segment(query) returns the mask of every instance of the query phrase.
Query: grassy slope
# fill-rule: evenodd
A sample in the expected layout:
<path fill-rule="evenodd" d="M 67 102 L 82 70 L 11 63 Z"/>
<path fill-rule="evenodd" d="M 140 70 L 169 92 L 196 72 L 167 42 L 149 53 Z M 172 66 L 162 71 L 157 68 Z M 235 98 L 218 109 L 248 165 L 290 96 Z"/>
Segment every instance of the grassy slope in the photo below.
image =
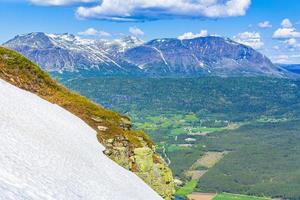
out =
<path fill-rule="evenodd" d="M 105 109 L 99 105 L 94 103 L 88 99 L 70 91 L 60 85 L 52 79 L 50 77 L 47 73 L 43 71 L 36 65 L 24 57 L 17 53 L 2 47 L 0 47 L 0 78 L 18 87 L 39 95 L 42 98 L 50 102 L 57 104 L 79 117 L 96 130 L 98 126 L 105 126 L 109 128 L 107 133 L 104 134 L 98 131 L 98 139 L 101 140 L 111 138 L 117 135 L 124 135 L 130 142 L 133 147 L 137 147 L 141 145 L 138 137 L 143 137 L 150 147 L 154 145 L 147 135 L 140 131 L 132 131 L 124 130 L 120 125 L 125 121 L 129 119 L 116 113 Z M 101 120 L 92 120 L 96 118 Z"/>
<path fill-rule="evenodd" d="M 197 185 L 198 181 L 196 180 L 192 180 L 188 182 L 182 187 L 180 188 L 176 191 L 177 196 L 178 195 L 183 196 L 187 196 L 187 195 L 192 193 L 195 189 Z"/>

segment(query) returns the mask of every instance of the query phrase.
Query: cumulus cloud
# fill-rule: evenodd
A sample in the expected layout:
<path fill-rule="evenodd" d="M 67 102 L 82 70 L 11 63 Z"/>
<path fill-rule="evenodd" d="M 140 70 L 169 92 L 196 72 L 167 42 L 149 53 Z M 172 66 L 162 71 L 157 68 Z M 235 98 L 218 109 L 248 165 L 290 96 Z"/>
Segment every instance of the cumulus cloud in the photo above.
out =
<path fill-rule="evenodd" d="M 208 31 L 206 30 L 201 30 L 200 33 L 195 33 L 195 34 L 191 32 L 187 32 L 182 35 L 178 36 L 178 39 L 182 40 L 187 39 L 191 39 L 199 37 L 204 37 L 208 36 Z"/>
<path fill-rule="evenodd" d="M 297 40 L 295 38 L 291 38 L 291 39 L 285 41 L 284 43 L 286 43 L 288 45 L 293 46 L 297 44 Z"/>
<path fill-rule="evenodd" d="M 255 49 L 261 49 L 264 45 L 264 44 L 261 37 L 260 33 L 256 32 L 244 32 L 239 34 L 233 38 L 236 42 L 249 46 Z"/>
<path fill-rule="evenodd" d="M 269 28 L 273 27 L 272 26 L 272 24 L 268 21 L 264 21 L 259 23 L 258 24 L 259 27 L 264 29 Z"/>
<path fill-rule="evenodd" d="M 79 18 L 91 18 L 111 20 L 122 21 L 135 21 L 154 20 L 164 18 L 180 17 L 193 18 L 216 18 L 238 16 L 244 16 L 251 3 L 251 0 L 150 0 L 101 0 L 98 6 L 86 7 L 82 6 L 78 8 L 76 13 Z"/>
<path fill-rule="evenodd" d="M 281 28 L 278 28 L 273 34 L 273 38 L 276 39 L 287 39 L 296 38 L 300 38 L 300 32 L 299 32 L 294 28 L 292 22 L 287 18 L 281 22 Z"/>
<path fill-rule="evenodd" d="M 46 6 L 62 6 L 75 4 L 82 3 L 87 3 L 98 2 L 98 0 L 30 0 L 28 1 L 32 3 L 32 4 Z"/>
<path fill-rule="evenodd" d="M 285 44 L 287 48 L 300 48 L 300 44 L 298 44 L 297 40 L 295 38 L 291 38 L 289 39 L 284 41 L 284 45 Z"/>
<path fill-rule="evenodd" d="M 129 30 L 129 32 L 133 35 L 137 37 L 139 36 L 143 36 L 144 34 L 144 33 L 140 28 L 134 27 L 130 27 Z"/>
<path fill-rule="evenodd" d="M 299 38 L 300 36 L 300 32 L 296 31 L 296 29 L 294 28 L 280 28 L 276 30 L 273 34 L 273 38 L 276 39 L 284 39 L 295 38 Z"/>
<path fill-rule="evenodd" d="M 82 32 L 78 32 L 78 35 L 89 36 L 93 36 L 97 35 L 98 31 L 96 29 L 92 28 L 88 28 L 88 29 Z"/>
<path fill-rule="evenodd" d="M 78 35 L 85 36 L 94 36 L 107 37 L 111 36 L 111 34 L 107 32 L 103 31 L 99 31 L 93 28 L 87 28 L 89 29 L 84 30 L 86 31 L 78 32 Z"/>
<path fill-rule="evenodd" d="M 283 28 L 292 28 L 293 26 L 293 25 L 289 19 L 288 18 L 284 18 L 286 19 L 282 20 L 281 25 Z"/>

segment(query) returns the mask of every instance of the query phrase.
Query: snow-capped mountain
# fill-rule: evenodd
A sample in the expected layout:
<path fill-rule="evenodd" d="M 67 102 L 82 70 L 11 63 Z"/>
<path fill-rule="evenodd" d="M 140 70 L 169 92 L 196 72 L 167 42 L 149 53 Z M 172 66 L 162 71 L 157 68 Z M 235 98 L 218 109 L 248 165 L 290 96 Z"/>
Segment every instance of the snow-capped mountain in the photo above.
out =
<path fill-rule="evenodd" d="M 279 66 L 275 65 L 265 56 L 252 48 L 236 42 L 227 38 L 209 36 L 183 40 L 175 39 L 158 39 L 145 43 L 137 38 L 133 37 L 127 37 L 110 41 L 102 40 L 83 39 L 79 37 L 67 34 L 59 34 L 32 33 L 26 35 L 18 36 L 3 45 L 18 51 L 41 66 L 48 71 L 57 71 L 62 72 L 66 71 L 73 72 L 87 71 L 91 74 L 117 75 L 121 74 L 134 75 L 159 76 L 265 76 L 286 77 L 289 72 Z"/>
<path fill-rule="evenodd" d="M 57 105 L 48 102 L 33 94 L 15 87 L 0 79 L 0 167 L 0 199 L 34 199 L 65 200 L 69 199 L 110 200 L 162 200 L 162 198 L 140 179 L 132 173 L 119 166 L 103 154 L 104 147 L 97 142 L 96 136 L 96 132 L 80 119 Z"/>
<path fill-rule="evenodd" d="M 76 72 L 84 70 L 92 71 L 104 74 L 131 73 L 135 73 L 140 70 L 134 66 L 124 62 L 123 60 L 120 60 L 115 57 L 116 52 L 122 52 L 137 45 L 139 45 L 143 42 L 136 38 L 130 37 L 118 40 L 112 41 L 85 39 L 69 34 L 49 34 L 38 32 L 40 33 L 33 33 L 17 36 L 3 45 L 21 53 L 31 60 L 41 66 L 46 70 L 51 72 L 55 71 L 62 72 L 66 71 L 71 72 Z"/>
<path fill-rule="evenodd" d="M 215 37 L 209 36 L 211 37 L 201 37 L 193 39 L 187 39 L 183 40 L 175 39 L 157 39 L 136 47 L 132 48 L 125 52 L 124 58 L 129 62 L 137 65 L 142 69 L 149 74 L 164 75 L 179 75 L 181 74 L 187 76 L 203 75 L 226 76 L 257 76 L 264 75 L 281 77 L 279 76 L 284 76 L 283 69 L 274 65 L 268 58 L 251 48 L 233 41 L 227 38 Z"/>
<path fill-rule="evenodd" d="M 110 53 L 114 53 L 115 54 L 111 56 L 118 56 L 119 54 L 124 52 L 131 48 L 141 45 L 145 42 L 136 37 L 130 36 L 125 37 L 120 39 L 116 39 L 111 41 L 103 41 L 104 43 L 104 47 L 106 51 Z"/>

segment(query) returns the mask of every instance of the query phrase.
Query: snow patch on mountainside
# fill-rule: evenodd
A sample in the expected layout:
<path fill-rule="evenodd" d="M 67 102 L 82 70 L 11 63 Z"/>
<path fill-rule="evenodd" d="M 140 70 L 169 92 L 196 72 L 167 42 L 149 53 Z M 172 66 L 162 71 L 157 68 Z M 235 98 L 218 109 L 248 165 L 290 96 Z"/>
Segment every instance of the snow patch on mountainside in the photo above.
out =
<path fill-rule="evenodd" d="M 56 105 L 50 103 L 28 92 L 22 90 L 11 85 L 0 79 L 0 185 L 0 199 L 6 200 L 13 199 L 53 199 L 57 200 L 61 199 L 66 200 L 86 199 L 91 200 L 95 199 L 100 200 L 156 200 L 161 199 L 156 193 L 136 176 L 132 173 L 120 167 L 103 154 L 104 147 L 97 142 L 95 131 L 87 125 L 80 119 Z"/>

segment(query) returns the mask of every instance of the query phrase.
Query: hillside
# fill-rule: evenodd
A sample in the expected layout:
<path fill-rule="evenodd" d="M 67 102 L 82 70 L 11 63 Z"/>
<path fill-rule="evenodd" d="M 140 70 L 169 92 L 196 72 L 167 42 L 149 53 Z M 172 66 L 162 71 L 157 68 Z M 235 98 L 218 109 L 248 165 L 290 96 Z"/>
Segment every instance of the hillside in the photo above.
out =
<path fill-rule="evenodd" d="M 131 123 L 129 118 L 108 110 L 77 94 L 73 93 L 61 86 L 51 79 L 49 75 L 44 72 L 37 66 L 19 54 L 7 49 L 0 47 L 0 78 L 20 88 L 31 92 L 52 103 L 59 105 L 80 118 L 96 131 L 98 140 L 104 145 L 105 149 L 104 153 L 125 168 L 134 172 L 139 176 L 155 190 L 166 199 L 170 199 L 174 191 L 173 181 L 171 172 L 162 159 L 155 152 L 153 143 L 144 132 L 131 130 Z"/>
<path fill-rule="evenodd" d="M 119 166 L 102 153 L 105 148 L 96 141 L 96 132 L 81 120 L 60 107 L 44 100 L 33 94 L 20 89 L 0 79 L 0 131 L 1 135 L 0 140 L 0 199 L 66 199 L 115 200 L 138 200 L 142 199 L 155 200 L 162 200 L 162 198 L 140 179 L 132 173 Z"/>
<path fill-rule="evenodd" d="M 145 43 L 137 38 L 133 37 L 127 37 L 120 39 L 108 40 L 85 39 L 69 34 L 59 34 L 31 33 L 29 34 L 17 36 L 3 44 L 8 48 L 16 50 L 39 65 L 46 70 L 53 73 L 61 73 L 65 76 L 78 77 L 94 77 L 107 75 L 120 76 L 133 76 L 168 77 L 172 76 L 179 77 L 220 76 L 224 77 L 241 76 L 260 76 L 283 77 L 294 77 L 295 75 L 291 72 L 274 64 L 264 55 L 250 47 L 236 42 L 227 38 L 209 36 L 182 40 L 170 38 L 162 39 L 156 39 Z"/>

